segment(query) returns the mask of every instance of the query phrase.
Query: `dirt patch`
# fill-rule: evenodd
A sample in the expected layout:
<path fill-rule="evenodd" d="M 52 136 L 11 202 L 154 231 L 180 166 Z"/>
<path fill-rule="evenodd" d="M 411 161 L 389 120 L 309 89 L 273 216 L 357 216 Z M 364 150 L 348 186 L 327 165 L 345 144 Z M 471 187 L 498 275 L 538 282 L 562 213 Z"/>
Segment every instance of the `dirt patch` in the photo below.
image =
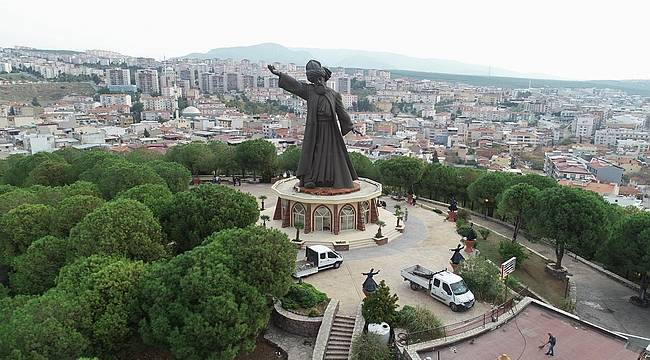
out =
<path fill-rule="evenodd" d="M 290 312 L 305 316 L 314 317 L 324 316 L 323 315 L 324 313 L 326 308 L 329 303 L 330 299 L 326 299 L 328 300 L 322 302 L 311 308 L 299 308 L 290 310 L 284 309 Z"/>

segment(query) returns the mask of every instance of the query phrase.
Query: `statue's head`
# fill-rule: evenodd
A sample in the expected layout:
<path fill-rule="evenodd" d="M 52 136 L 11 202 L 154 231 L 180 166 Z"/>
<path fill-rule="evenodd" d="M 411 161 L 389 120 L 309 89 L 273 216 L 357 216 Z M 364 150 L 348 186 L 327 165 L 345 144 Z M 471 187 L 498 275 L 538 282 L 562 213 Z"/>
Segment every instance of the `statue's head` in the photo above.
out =
<path fill-rule="evenodd" d="M 306 65 L 306 72 L 307 78 L 311 83 L 319 85 L 324 85 L 328 81 L 331 76 L 331 72 L 328 68 L 321 66 L 320 62 L 316 60 L 310 60 Z"/>

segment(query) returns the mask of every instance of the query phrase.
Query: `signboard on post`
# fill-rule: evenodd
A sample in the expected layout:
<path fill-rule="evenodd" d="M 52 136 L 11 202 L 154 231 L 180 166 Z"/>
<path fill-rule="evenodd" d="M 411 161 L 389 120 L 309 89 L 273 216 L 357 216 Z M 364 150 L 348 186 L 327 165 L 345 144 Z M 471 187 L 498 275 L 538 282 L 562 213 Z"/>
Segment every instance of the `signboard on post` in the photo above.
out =
<path fill-rule="evenodd" d="M 516 257 L 513 257 L 501 264 L 500 269 L 500 274 L 502 278 L 506 277 L 511 273 L 515 271 L 516 261 Z"/>

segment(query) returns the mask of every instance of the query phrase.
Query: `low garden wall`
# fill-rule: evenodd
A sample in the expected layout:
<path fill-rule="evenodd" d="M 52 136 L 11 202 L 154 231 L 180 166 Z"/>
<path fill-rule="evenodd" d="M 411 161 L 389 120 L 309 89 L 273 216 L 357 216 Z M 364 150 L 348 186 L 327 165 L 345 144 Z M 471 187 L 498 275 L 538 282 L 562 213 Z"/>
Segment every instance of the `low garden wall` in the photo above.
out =
<path fill-rule="evenodd" d="M 324 317 L 310 317 L 297 314 L 287 310 L 283 309 L 280 301 L 276 301 L 274 304 L 274 308 L 271 317 L 274 325 L 287 332 L 297 335 L 307 337 L 317 337 L 319 330 Z"/>

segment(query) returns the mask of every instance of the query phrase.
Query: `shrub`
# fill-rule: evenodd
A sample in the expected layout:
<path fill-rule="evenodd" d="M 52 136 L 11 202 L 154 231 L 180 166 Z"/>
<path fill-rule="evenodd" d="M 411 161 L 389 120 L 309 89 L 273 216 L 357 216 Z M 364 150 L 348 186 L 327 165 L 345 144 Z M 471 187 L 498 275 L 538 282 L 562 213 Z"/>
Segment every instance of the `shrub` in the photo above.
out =
<path fill-rule="evenodd" d="M 299 309 L 297 308 L 309 309 L 328 299 L 326 294 L 316 289 L 313 285 L 304 282 L 300 284 L 292 284 L 284 298 L 282 300 L 282 307 L 289 310 Z"/>
<path fill-rule="evenodd" d="M 470 218 L 471 220 L 471 215 L 469 211 L 466 209 L 459 209 L 457 212 L 457 219 L 461 219 L 465 221 L 465 222 L 469 222 Z"/>
<path fill-rule="evenodd" d="M 501 281 L 499 268 L 493 263 L 485 258 L 477 257 L 471 257 L 463 262 L 459 270 L 459 274 L 464 280 L 469 288 L 475 296 L 477 300 L 498 303 L 499 299 L 504 293 L 504 283 Z"/>
<path fill-rule="evenodd" d="M 524 246 L 516 242 L 508 240 L 502 240 L 499 244 L 499 253 L 503 262 L 513 257 L 516 257 L 516 265 L 519 266 L 523 265 L 528 256 L 527 252 Z"/>
<path fill-rule="evenodd" d="M 483 240 L 487 240 L 487 239 L 491 233 L 491 231 L 489 229 L 485 228 L 479 228 L 478 233 L 479 231 L 479 233 L 483 239 Z"/>
<path fill-rule="evenodd" d="M 469 225 L 465 224 L 464 224 L 460 226 L 457 226 L 457 233 L 463 237 L 467 237 L 469 234 L 471 230 L 471 228 Z"/>
<path fill-rule="evenodd" d="M 436 317 L 434 313 L 427 309 L 419 306 L 413 307 L 406 304 L 397 314 L 397 321 L 396 325 L 407 330 L 409 335 L 409 343 L 416 343 L 436 339 L 443 336 L 442 323 L 440 319 Z"/>
<path fill-rule="evenodd" d="M 379 285 L 376 291 L 369 296 L 363 299 L 362 314 L 368 323 L 378 323 L 385 322 L 391 325 L 393 325 L 396 319 L 397 313 L 397 306 L 398 296 L 390 293 L 390 288 L 386 285 L 384 280 L 382 280 Z"/>
<path fill-rule="evenodd" d="M 363 333 L 353 339 L 351 350 L 351 360 L 391 360 L 391 353 L 389 347 L 381 342 L 381 339 L 379 335 L 371 333 Z"/>

